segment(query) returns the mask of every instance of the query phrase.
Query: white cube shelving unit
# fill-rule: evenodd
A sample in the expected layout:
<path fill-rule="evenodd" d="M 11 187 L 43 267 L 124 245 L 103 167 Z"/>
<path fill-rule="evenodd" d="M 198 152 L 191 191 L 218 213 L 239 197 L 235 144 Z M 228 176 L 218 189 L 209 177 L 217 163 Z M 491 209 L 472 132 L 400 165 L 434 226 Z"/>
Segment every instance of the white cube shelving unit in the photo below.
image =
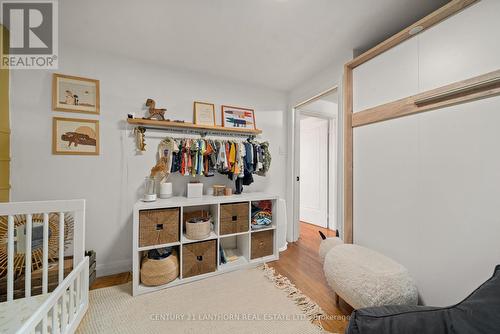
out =
<path fill-rule="evenodd" d="M 228 196 L 204 196 L 199 198 L 174 197 L 167 199 L 162 199 L 148 203 L 140 201 L 135 204 L 133 214 L 133 292 L 134 296 L 202 279 L 216 275 L 244 268 L 253 267 L 266 262 L 277 260 L 279 256 L 277 241 L 277 196 L 259 192 Z M 139 247 L 139 213 L 144 210 L 165 209 L 168 208 L 179 208 L 180 212 L 179 231 L 179 240 L 171 243 Z M 143 252 L 151 249 L 167 247 L 176 245 L 179 249 L 179 262 L 180 274 L 178 278 L 168 284 L 152 287 L 140 284 L 140 266 Z M 206 241 L 215 239 L 217 243 L 216 252 L 216 271 L 187 278 L 183 278 L 182 267 L 183 256 L 182 252 L 183 246 L 190 243 Z M 249 212 L 248 231 L 224 235 L 220 235 L 220 204 L 248 203 Z M 201 208 L 210 211 L 214 221 L 214 228 L 209 237 L 201 240 L 190 240 L 183 234 L 183 213 Z M 251 203 L 265 200 L 269 200 L 272 204 L 272 223 L 269 227 L 257 230 L 251 230 Z M 259 258 L 251 259 L 251 250 L 252 234 L 273 229 L 273 251 L 272 255 Z M 220 260 L 220 249 L 221 245 L 226 254 L 233 257 L 233 261 L 222 264 Z"/>

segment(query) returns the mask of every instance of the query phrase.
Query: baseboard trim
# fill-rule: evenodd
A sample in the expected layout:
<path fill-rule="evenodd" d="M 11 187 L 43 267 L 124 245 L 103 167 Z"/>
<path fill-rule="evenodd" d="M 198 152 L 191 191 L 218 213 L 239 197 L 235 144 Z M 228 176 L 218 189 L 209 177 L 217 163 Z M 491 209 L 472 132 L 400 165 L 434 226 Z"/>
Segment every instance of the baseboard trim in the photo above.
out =
<path fill-rule="evenodd" d="M 101 277 L 126 272 L 130 272 L 132 267 L 132 261 L 130 260 L 123 260 L 119 261 L 116 261 L 111 263 L 103 264 L 97 264 L 96 267 L 96 275 L 97 277 Z"/>

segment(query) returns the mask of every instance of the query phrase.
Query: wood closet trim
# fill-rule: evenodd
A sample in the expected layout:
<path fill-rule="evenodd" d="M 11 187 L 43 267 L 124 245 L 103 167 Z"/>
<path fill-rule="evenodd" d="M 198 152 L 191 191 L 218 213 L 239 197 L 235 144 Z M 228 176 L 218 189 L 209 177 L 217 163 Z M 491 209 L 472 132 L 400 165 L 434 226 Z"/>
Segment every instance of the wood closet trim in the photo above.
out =
<path fill-rule="evenodd" d="M 442 21 L 472 4 L 481 0 L 453 0 L 415 23 L 370 49 L 346 64 L 350 68 L 352 69 L 362 64 L 401 43 L 413 37 L 409 32 L 413 29 L 420 26 L 425 30 Z"/>
<path fill-rule="evenodd" d="M 500 95 L 500 70 L 492 72 L 425 92 L 385 104 L 352 114 L 352 128 L 423 112 L 439 109 L 450 106 L 481 99 L 497 95 Z M 424 101 L 429 98 L 428 102 Z"/>
<path fill-rule="evenodd" d="M 344 121 L 344 221 L 343 238 L 346 243 L 353 243 L 353 139 L 353 83 L 352 76 L 353 69 L 409 39 L 417 35 L 411 35 L 410 31 L 415 28 L 421 26 L 425 30 L 437 24 L 467 7 L 479 1 L 480 0 L 451 0 L 450 2 L 413 24 L 347 63 L 344 67 L 343 106 L 345 120 Z"/>

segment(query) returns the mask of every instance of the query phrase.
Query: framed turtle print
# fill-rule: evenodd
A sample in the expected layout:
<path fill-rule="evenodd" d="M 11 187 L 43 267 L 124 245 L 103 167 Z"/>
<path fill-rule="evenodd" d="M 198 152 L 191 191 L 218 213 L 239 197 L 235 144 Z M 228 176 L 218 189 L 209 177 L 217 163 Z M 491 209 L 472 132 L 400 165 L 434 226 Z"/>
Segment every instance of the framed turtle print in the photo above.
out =
<path fill-rule="evenodd" d="M 222 126 L 230 128 L 236 128 L 256 130 L 256 127 L 254 111 L 253 109 L 221 105 L 222 122 Z"/>
<path fill-rule="evenodd" d="M 99 121 L 95 120 L 70 118 L 53 117 L 53 124 L 52 152 L 56 155 L 99 155 Z"/>
<path fill-rule="evenodd" d="M 59 74 L 53 74 L 52 102 L 54 111 L 74 112 L 78 113 L 99 114 L 100 112 L 100 101 L 99 80 Z"/>

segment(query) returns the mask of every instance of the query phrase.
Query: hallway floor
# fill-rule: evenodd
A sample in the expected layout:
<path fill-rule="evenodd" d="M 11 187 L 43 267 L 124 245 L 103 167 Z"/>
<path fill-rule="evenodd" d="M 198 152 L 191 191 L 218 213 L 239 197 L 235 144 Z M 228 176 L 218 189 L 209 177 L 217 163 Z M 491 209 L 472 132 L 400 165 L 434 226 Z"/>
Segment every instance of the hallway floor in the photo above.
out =
<path fill-rule="evenodd" d="M 288 247 L 286 251 L 280 253 L 280 260 L 268 263 L 268 265 L 274 268 L 279 273 L 289 278 L 303 293 L 314 301 L 324 310 L 327 315 L 326 319 L 322 321 L 324 329 L 330 332 L 337 333 L 344 333 L 352 308 L 341 300 L 338 306 L 335 305 L 333 293 L 326 281 L 323 271 L 323 265 L 319 258 L 318 252 L 321 239 L 318 232 L 320 230 L 327 236 L 335 236 L 335 231 L 319 227 L 311 224 L 301 223 L 301 230 L 299 240 L 294 243 L 288 243 Z"/>

